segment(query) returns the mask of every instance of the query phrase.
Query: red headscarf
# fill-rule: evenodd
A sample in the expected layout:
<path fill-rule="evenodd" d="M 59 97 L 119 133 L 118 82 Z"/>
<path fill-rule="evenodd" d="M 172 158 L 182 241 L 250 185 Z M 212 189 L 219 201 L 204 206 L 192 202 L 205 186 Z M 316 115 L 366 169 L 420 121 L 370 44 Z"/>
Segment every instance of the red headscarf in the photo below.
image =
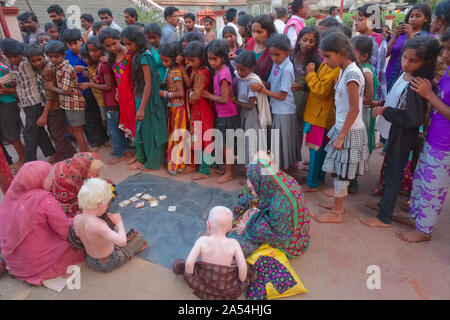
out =
<path fill-rule="evenodd" d="M 54 196 L 60 203 L 67 216 L 72 217 L 76 215 L 79 210 L 77 195 L 87 177 L 90 168 L 93 160 L 100 160 L 99 156 L 95 153 L 86 152 L 88 153 L 78 153 L 72 158 L 59 162 L 54 165 L 54 173 L 51 190 Z"/>

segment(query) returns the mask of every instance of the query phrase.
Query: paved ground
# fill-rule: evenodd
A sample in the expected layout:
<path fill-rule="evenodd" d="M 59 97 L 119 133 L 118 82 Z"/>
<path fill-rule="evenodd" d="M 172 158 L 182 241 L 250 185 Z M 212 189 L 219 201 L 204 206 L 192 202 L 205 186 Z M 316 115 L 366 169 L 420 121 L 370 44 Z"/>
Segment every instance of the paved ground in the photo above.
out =
<path fill-rule="evenodd" d="M 364 202 L 377 200 L 369 195 L 371 189 L 375 187 L 382 160 L 377 149 L 371 159 L 369 172 L 360 179 L 360 190 L 357 195 L 349 196 L 346 205 L 348 211 L 341 224 L 319 224 L 313 221 L 311 229 L 311 248 L 302 256 L 289 261 L 310 292 L 306 294 L 294 296 L 287 299 L 450 299 L 450 201 L 448 197 L 432 239 L 429 243 L 409 244 L 396 239 L 395 231 L 408 230 L 408 227 L 394 223 L 391 229 L 369 229 L 359 224 L 358 217 L 374 216 L 375 212 L 362 206 Z M 170 270 L 139 258 L 135 258 L 119 269 L 108 274 L 97 273 L 82 265 L 81 282 L 81 290 L 64 289 L 60 294 L 43 287 L 32 287 L 7 275 L 0 278 L 0 299 L 190 299 L 196 299 L 180 277 L 174 276 Z M 135 172 L 128 171 L 123 163 L 103 169 L 102 176 L 118 183 Z M 365 272 L 370 265 L 379 265 L 381 272 L 381 289 L 367 290 L 366 281 L 370 275 Z M 320 193 L 305 194 L 310 213 L 318 212 L 317 202 L 329 199 Z M 235 181 L 221 186 L 224 190 L 236 190 L 245 179 L 241 177 Z M 199 182 L 207 186 L 217 186 L 211 179 Z M 99 154 L 107 161 L 109 150 L 102 149 Z M 157 175 L 169 177 L 165 170 L 160 170 Z M 177 176 L 176 179 L 189 180 L 189 176 Z M 327 178 L 327 184 L 331 187 L 331 179 Z"/>

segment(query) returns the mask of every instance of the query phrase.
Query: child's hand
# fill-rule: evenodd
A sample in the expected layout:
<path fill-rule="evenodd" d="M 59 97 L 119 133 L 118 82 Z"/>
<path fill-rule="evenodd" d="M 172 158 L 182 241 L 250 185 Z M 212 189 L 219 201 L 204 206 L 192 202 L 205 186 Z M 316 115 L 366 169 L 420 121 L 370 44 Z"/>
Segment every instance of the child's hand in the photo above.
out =
<path fill-rule="evenodd" d="M 295 91 L 304 90 L 304 85 L 302 84 L 300 84 L 296 82 L 294 82 L 292 86 L 292 90 Z"/>
<path fill-rule="evenodd" d="M 184 57 L 180 55 L 179 54 L 176 58 L 176 62 L 180 67 L 184 67 L 185 65 L 184 61 Z"/>
<path fill-rule="evenodd" d="M 95 76 L 93 79 L 93 81 L 97 84 L 101 83 L 100 82 L 99 78 L 97 77 L 99 76 Z"/>
<path fill-rule="evenodd" d="M 74 67 L 74 71 L 75 69 L 76 73 L 82 73 L 85 69 L 86 71 L 86 67 L 79 65 L 75 66 Z"/>
<path fill-rule="evenodd" d="M 236 59 L 237 55 L 233 52 L 230 52 L 229 55 L 229 59 L 232 60 Z"/>
<path fill-rule="evenodd" d="M 309 62 L 311 63 L 308 63 L 306 67 L 306 71 L 307 73 L 314 72 L 315 72 L 315 64 L 313 62 Z"/>
<path fill-rule="evenodd" d="M 79 86 L 82 91 L 88 88 L 90 88 L 91 84 L 88 82 L 83 82 L 85 83 L 80 83 Z"/>
<path fill-rule="evenodd" d="M 250 85 L 250 89 L 254 92 L 261 92 L 263 88 L 263 86 L 259 84 L 255 83 L 251 84 Z"/>
<path fill-rule="evenodd" d="M 104 63 L 108 63 L 108 59 L 107 56 L 103 56 L 101 57 L 100 58 L 100 62 Z"/>
<path fill-rule="evenodd" d="M 165 91 L 161 90 L 159 92 L 160 97 L 164 97 L 164 92 Z"/>
<path fill-rule="evenodd" d="M 117 102 L 119 102 L 120 98 L 120 96 L 118 91 L 116 88 L 115 93 L 115 97 Z"/>
<path fill-rule="evenodd" d="M 136 114 L 136 120 L 139 121 L 143 121 L 145 116 L 145 111 L 141 109 L 143 108 L 139 108 Z"/>
<path fill-rule="evenodd" d="M 114 225 L 118 225 L 118 224 L 122 223 L 122 219 L 120 213 L 116 213 L 112 214 L 113 213 L 108 213 L 107 215 L 108 217 Z"/>
<path fill-rule="evenodd" d="M 0 94 L 3 95 L 3 94 L 7 94 L 6 89 L 3 84 L 0 84 Z"/>
<path fill-rule="evenodd" d="M 411 89 L 422 97 L 426 99 L 429 99 L 434 93 L 433 91 L 431 82 L 427 79 L 419 78 L 420 77 L 416 77 L 412 79 L 411 84 Z"/>
<path fill-rule="evenodd" d="M 376 107 L 372 109 L 372 117 L 375 117 L 379 115 L 382 115 L 383 112 L 386 107 Z"/>
<path fill-rule="evenodd" d="M 37 121 L 36 124 L 41 127 L 42 127 L 46 126 L 47 122 L 47 116 L 43 115 L 41 115 Z"/>
<path fill-rule="evenodd" d="M 54 87 L 52 82 L 43 80 L 44 88 L 48 90 L 50 90 Z"/>
<path fill-rule="evenodd" d="M 338 149 L 336 150 L 340 150 L 342 149 L 345 138 L 345 137 L 338 136 L 338 137 L 333 144 L 333 148 Z"/>

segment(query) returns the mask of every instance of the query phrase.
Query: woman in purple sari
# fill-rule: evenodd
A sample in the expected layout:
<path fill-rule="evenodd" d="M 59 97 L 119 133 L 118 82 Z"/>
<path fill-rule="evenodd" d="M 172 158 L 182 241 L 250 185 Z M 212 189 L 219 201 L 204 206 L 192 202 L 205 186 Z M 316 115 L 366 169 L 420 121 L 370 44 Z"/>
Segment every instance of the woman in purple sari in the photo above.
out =
<path fill-rule="evenodd" d="M 397 26 L 395 34 L 391 39 L 388 45 L 386 56 L 390 58 L 386 70 L 387 87 L 388 91 L 402 73 L 401 58 L 405 43 L 414 36 L 419 35 L 430 35 L 431 9 L 428 4 L 420 3 L 411 8 L 406 15 L 404 23 Z"/>

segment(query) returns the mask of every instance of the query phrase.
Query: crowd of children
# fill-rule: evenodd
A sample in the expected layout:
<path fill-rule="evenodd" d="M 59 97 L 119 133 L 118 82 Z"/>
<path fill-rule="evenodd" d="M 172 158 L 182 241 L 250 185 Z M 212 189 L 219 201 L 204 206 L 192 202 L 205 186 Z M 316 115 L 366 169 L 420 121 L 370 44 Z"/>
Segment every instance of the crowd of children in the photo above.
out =
<path fill-rule="evenodd" d="M 128 158 L 129 169 L 147 171 L 160 169 L 163 164 L 172 175 L 196 172 L 192 179 L 204 179 L 211 175 L 212 159 L 225 165 L 225 170 L 215 169 L 221 176 L 216 181 L 223 184 L 235 178 L 235 131 L 255 132 L 246 136 L 244 163 L 248 164 L 257 151 L 270 150 L 280 169 L 297 178 L 303 140 L 309 151 L 309 168 L 303 192 L 317 192 L 327 173 L 332 174 L 334 205 L 321 204 L 327 210 L 313 217 L 320 223 L 340 223 L 344 212 L 344 198 L 358 190 L 358 178 L 368 170 L 370 155 L 377 146 L 375 130 L 380 133 L 380 143 L 384 145 L 385 159 L 380 176 L 381 184 L 374 194 L 382 197 L 378 205 L 367 204 L 379 212 L 377 217 L 360 220 L 368 227 L 390 227 L 397 197 L 401 189 L 411 196 L 409 206 L 411 218 L 399 222 L 415 223 L 416 231 L 398 234 L 401 239 L 411 242 L 429 240 L 450 184 L 449 97 L 450 1 L 439 3 L 433 13 L 427 4 L 417 4 L 410 9 L 404 22 L 391 35 L 387 26 L 379 30 L 373 28 L 372 8 L 366 4 L 357 9 L 354 21 L 356 36 L 332 16 L 320 22 L 318 27 L 306 26 L 308 7 L 307 0 L 294 0 L 290 6 L 291 17 L 279 34 L 270 15 L 250 16 L 232 9 L 227 11 L 225 27 L 215 37 L 212 18 L 204 18 L 205 34 L 195 28 L 195 14 L 185 14 L 186 31 L 180 39 L 177 30 L 179 9 L 168 6 L 163 14 L 167 24 L 161 29 L 155 22 L 144 26 L 135 21 L 122 31 L 113 25 L 111 11 L 101 9 L 102 23 L 92 23 L 87 36 L 83 37 L 80 31 L 52 23 L 45 24 L 45 33 L 38 34 L 27 44 L 11 39 L 1 40 L 0 47 L 5 58 L 0 65 L 0 139 L 12 144 L 19 159 L 12 167 L 17 169 L 25 162 L 36 160 L 37 146 L 52 164 L 75 155 L 74 141 L 81 152 L 95 151 L 102 146 L 108 146 L 111 137 L 115 164 Z M 81 240 L 89 243 L 89 235 L 83 233 L 89 222 L 88 215 L 76 219 Z M 113 244 L 126 244 L 123 226 L 118 235 L 109 235 Z M 25 126 L 21 128 L 20 110 L 25 113 Z M 185 270 L 192 272 L 192 259 L 188 259 Z M 217 138 L 216 132 L 222 133 L 223 141 Z M 115 224 L 120 224 L 119 218 L 112 216 Z M 239 274 L 242 281 L 245 272 L 243 268 Z M 19 139 L 22 130 L 25 145 Z"/>

